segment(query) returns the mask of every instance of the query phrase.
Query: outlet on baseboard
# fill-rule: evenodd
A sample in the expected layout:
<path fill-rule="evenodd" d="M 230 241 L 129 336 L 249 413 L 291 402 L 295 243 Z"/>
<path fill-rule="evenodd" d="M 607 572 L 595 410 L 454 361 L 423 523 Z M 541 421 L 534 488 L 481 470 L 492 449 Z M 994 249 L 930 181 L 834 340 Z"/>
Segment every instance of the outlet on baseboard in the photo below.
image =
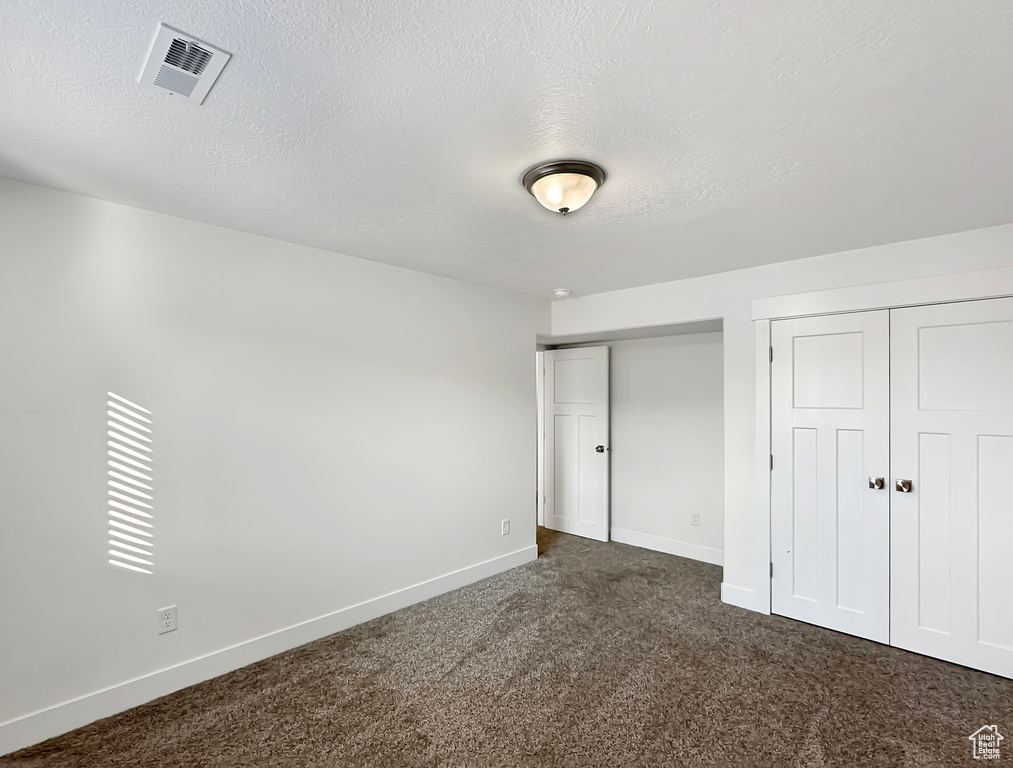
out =
<path fill-rule="evenodd" d="M 690 517 L 691 525 L 696 526 L 700 526 L 701 522 L 701 517 L 700 512 L 691 512 Z"/>
<path fill-rule="evenodd" d="M 501 535 L 510 535 L 510 519 L 503 519 L 501 525 Z"/>
<path fill-rule="evenodd" d="M 160 635 L 177 630 L 177 605 L 172 605 L 158 610 L 158 634 Z"/>

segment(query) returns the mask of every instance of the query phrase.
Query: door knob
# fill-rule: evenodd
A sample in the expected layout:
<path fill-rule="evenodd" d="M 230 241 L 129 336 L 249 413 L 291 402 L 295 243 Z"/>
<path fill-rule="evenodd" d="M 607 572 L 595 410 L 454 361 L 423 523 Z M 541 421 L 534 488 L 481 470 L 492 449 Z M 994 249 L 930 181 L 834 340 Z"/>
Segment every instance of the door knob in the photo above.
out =
<path fill-rule="evenodd" d="M 598 453 L 604 453 L 606 448 L 602 445 L 597 445 L 594 450 Z"/>
<path fill-rule="evenodd" d="M 910 493 L 912 490 L 912 482 L 907 479 L 896 479 L 895 487 L 896 491 L 904 493 Z"/>
<path fill-rule="evenodd" d="M 879 477 L 869 476 L 869 488 L 878 490 L 885 488 L 885 478 Z"/>

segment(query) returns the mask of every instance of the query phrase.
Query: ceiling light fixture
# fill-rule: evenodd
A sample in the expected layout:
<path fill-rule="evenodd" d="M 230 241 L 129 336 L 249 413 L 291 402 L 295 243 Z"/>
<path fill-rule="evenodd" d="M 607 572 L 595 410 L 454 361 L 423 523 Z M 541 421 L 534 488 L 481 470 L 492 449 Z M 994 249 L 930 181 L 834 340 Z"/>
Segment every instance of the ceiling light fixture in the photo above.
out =
<path fill-rule="evenodd" d="M 567 160 L 547 163 L 534 167 L 525 174 L 522 181 L 525 188 L 548 210 L 565 214 L 576 210 L 586 204 L 598 187 L 604 183 L 606 175 L 603 169 L 591 163 L 580 161 Z"/>
<path fill-rule="evenodd" d="M 569 289 L 565 288 L 558 288 L 553 291 L 555 296 L 561 299 L 569 297 Z"/>

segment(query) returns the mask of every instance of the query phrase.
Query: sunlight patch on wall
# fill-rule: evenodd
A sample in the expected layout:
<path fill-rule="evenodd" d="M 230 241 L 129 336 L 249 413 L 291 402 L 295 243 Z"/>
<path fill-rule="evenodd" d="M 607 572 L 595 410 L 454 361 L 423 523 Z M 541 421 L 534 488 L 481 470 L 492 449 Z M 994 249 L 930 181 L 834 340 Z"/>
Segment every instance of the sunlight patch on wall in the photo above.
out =
<path fill-rule="evenodd" d="M 153 574 L 154 559 L 153 470 L 153 437 L 151 412 L 137 404 L 112 392 L 108 392 L 107 410 L 108 462 L 108 526 L 109 564 L 144 574 Z"/>

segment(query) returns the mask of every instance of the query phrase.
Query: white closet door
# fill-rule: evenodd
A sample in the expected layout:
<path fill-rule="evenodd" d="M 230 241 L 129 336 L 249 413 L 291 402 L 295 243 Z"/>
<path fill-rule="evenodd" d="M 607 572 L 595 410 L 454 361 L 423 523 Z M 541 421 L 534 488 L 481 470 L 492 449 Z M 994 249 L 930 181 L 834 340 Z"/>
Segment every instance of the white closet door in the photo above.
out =
<path fill-rule="evenodd" d="M 1001 299 L 892 310 L 892 531 L 892 645 L 1013 678 L 1013 299 Z M 910 481 L 910 492 L 893 490 L 899 480 Z"/>
<path fill-rule="evenodd" d="M 889 642 L 889 490 L 870 488 L 869 476 L 889 479 L 889 314 L 885 311 L 779 321 L 771 323 L 773 358 L 771 375 L 773 468 L 771 482 L 772 612 L 881 642 Z"/>

